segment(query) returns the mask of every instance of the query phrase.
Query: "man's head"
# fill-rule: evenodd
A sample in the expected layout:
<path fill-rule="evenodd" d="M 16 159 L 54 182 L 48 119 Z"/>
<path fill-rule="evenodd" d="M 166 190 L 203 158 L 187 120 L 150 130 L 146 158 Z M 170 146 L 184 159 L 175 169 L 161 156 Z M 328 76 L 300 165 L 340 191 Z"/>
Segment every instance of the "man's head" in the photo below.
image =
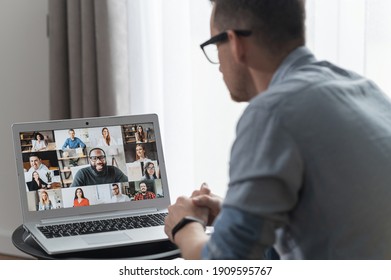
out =
<path fill-rule="evenodd" d="M 251 31 L 252 35 L 259 43 L 264 45 L 269 48 L 271 53 L 277 52 L 283 50 L 290 42 L 299 40 L 303 46 L 305 39 L 305 0 L 211 0 L 214 5 L 214 11 L 211 20 L 211 24 L 219 33 L 228 30 L 247 30 Z"/>
<path fill-rule="evenodd" d="M 41 164 L 41 159 L 38 154 L 30 154 L 29 159 L 31 167 L 35 170 L 38 170 Z"/>
<path fill-rule="evenodd" d="M 75 133 L 74 129 L 70 129 L 69 128 L 68 133 L 71 139 L 74 139 L 75 137 Z"/>
<path fill-rule="evenodd" d="M 101 172 L 105 170 L 106 165 L 107 165 L 105 152 L 102 149 L 98 148 L 93 148 L 89 153 L 89 161 L 92 168 L 97 172 Z"/>
<path fill-rule="evenodd" d="M 119 188 L 118 184 L 112 184 L 112 192 L 114 196 L 119 195 L 120 191 L 119 193 Z"/>
<path fill-rule="evenodd" d="M 218 60 L 224 81 L 231 94 L 232 99 L 238 102 L 247 101 L 267 88 L 274 73 L 285 56 L 295 48 L 304 44 L 304 0 L 210 0 L 214 4 L 211 19 L 211 33 L 212 37 L 209 45 L 217 47 Z M 208 57 L 206 50 L 206 42 L 202 45 L 205 53 Z"/>
<path fill-rule="evenodd" d="M 147 191 L 147 186 L 146 182 L 142 181 L 142 183 L 141 181 L 139 185 L 141 193 L 145 194 Z"/>

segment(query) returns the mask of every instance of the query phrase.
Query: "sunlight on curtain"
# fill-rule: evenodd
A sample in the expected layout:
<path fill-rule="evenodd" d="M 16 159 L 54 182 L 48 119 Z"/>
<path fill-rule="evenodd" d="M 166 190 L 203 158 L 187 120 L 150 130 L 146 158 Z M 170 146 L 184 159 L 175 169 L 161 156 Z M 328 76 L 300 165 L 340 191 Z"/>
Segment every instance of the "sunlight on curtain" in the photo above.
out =
<path fill-rule="evenodd" d="M 307 45 L 314 52 L 318 59 L 325 59 L 343 67 L 350 69 L 375 81 L 387 94 L 391 96 L 391 80 L 389 76 L 391 64 L 391 33 L 388 26 L 391 26 L 391 17 L 388 15 L 391 8 L 391 1 L 387 0 L 307 0 Z"/>
<path fill-rule="evenodd" d="M 211 6 L 208 0 L 167 0 L 163 1 L 159 0 L 129 0 L 128 4 L 130 36 L 130 105 L 132 114 L 147 113 L 157 113 L 160 117 L 170 189 L 174 198 L 179 195 L 190 195 L 191 191 L 205 180 L 217 194 L 224 195 L 227 187 L 228 179 L 228 165 L 230 149 L 234 136 L 237 121 L 246 104 L 238 104 L 231 101 L 218 67 L 207 62 L 198 45 L 209 38 L 209 21 Z M 307 0 L 307 45 L 314 52 L 318 59 L 326 59 L 341 66 L 368 76 L 375 81 L 386 91 L 391 93 L 391 80 L 387 77 L 391 63 L 391 33 L 384 28 L 391 25 L 387 11 L 391 10 L 391 0 Z"/>
<path fill-rule="evenodd" d="M 198 188 L 206 180 L 216 193 L 224 196 L 228 181 L 228 164 L 230 148 L 233 140 L 236 123 L 243 106 L 231 101 L 217 66 L 209 64 L 198 45 L 210 37 L 209 30 L 209 19 L 211 8 L 209 1 L 191 0 L 165 0 L 163 5 L 161 0 L 130 0 L 128 4 L 130 37 L 129 42 L 130 62 L 130 105 L 132 114 L 147 113 L 157 113 L 160 118 L 170 189 L 174 198 L 180 195 L 190 195 L 194 188 Z"/>

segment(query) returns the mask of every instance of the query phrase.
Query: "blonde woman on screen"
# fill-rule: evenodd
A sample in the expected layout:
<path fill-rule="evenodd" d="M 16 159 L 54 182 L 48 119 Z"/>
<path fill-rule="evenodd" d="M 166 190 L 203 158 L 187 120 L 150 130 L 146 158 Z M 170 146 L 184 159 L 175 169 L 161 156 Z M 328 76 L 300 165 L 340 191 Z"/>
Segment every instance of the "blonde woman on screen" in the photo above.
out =
<path fill-rule="evenodd" d="M 50 200 L 47 192 L 45 191 L 41 191 L 40 194 L 39 208 L 37 209 L 40 211 L 46 210 L 53 209 L 53 206 L 51 200 Z"/>

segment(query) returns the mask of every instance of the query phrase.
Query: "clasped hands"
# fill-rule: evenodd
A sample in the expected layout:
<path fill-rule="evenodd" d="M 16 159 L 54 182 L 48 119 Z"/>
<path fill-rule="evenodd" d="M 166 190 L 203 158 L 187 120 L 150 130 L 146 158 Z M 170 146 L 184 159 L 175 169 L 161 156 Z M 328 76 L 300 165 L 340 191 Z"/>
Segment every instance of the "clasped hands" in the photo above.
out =
<path fill-rule="evenodd" d="M 165 232 L 173 243 L 174 241 L 171 234 L 173 228 L 183 217 L 187 216 L 191 216 L 202 220 L 206 225 L 210 226 L 213 222 L 220 211 L 222 203 L 222 198 L 216 195 L 212 194 L 209 188 L 206 183 L 203 183 L 200 189 L 193 191 L 191 197 L 179 196 L 175 204 L 170 205 L 168 208 L 168 214 L 165 219 Z"/>

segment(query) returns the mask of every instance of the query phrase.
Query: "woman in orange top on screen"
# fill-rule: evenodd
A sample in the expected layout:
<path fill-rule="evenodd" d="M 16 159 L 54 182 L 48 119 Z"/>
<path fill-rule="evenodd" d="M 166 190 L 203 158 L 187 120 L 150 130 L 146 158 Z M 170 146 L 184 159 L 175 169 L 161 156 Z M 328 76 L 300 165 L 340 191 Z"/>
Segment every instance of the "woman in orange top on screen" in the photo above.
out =
<path fill-rule="evenodd" d="M 82 189 L 81 188 L 77 188 L 75 192 L 74 203 L 74 207 L 85 206 L 90 206 L 89 201 L 88 199 L 84 197 L 84 193 Z"/>

